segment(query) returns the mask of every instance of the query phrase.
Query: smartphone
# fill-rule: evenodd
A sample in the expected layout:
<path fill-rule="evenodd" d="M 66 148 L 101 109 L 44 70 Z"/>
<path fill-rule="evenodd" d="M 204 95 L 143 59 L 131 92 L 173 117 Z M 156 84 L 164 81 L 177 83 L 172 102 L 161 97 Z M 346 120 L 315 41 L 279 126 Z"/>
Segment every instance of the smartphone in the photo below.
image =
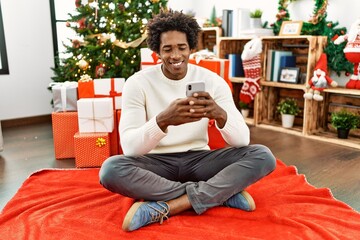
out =
<path fill-rule="evenodd" d="M 187 97 L 194 96 L 192 95 L 196 92 L 205 91 L 205 82 L 190 82 L 192 83 L 187 83 L 186 86 L 186 95 Z"/>

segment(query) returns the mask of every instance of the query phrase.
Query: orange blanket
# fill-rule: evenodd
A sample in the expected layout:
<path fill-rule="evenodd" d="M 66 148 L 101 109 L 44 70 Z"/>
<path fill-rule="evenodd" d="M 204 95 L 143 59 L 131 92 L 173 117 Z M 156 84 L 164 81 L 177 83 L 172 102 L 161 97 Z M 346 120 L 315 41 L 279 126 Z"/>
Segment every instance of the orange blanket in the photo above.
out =
<path fill-rule="evenodd" d="M 355 211 L 345 204 L 333 198 L 329 189 L 322 188 L 318 189 L 308 184 L 304 176 L 297 174 L 296 168 L 292 166 L 287 166 L 278 160 L 276 170 L 271 174 L 247 189 L 255 199 L 257 206 L 256 212 L 245 212 L 240 210 L 223 207 L 214 208 L 199 217 L 191 210 L 170 218 L 161 225 L 155 224 L 144 227 L 137 231 L 126 233 L 121 230 L 122 220 L 134 200 L 107 191 L 98 182 L 98 169 L 44 170 L 34 173 L 27 179 L 14 197 L 5 207 L 0 217 L 0 238 L 5 240 L 18 240 L 22 239 L 41 240 L 45 239 L 80 240 L 144 239 L 175 240 L 187 239 L 205 240 L 218 239 L 327 239 L 360 239 L 360 214 Z"/>

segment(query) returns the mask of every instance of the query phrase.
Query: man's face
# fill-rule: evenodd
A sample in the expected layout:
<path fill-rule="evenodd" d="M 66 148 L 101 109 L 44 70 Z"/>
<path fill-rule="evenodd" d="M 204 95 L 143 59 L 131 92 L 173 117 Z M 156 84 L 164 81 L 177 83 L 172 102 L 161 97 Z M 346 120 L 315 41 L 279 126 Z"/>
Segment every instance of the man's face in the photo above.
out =
<path fill-rule="evenodd" d="M 169 31 L 161 34 L 160 39 L 160 51 L 159 55 L 163 63 L 163 72 L 166 77 L 170 79 L 177 80 L 184 78 L 187 72 L 187 66 L 189 57 L 191 52 L 187 39 L 186 34 L 181 32 L 175 31 Z"/>

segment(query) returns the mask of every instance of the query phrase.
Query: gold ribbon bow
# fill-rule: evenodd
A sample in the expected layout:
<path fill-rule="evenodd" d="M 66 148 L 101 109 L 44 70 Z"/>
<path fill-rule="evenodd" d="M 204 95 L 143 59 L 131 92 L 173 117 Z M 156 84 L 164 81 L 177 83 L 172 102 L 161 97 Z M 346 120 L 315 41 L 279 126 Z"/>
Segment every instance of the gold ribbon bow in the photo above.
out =
<path fill-rule="evenodd" d="M 101 137 L 97 138 L 96 142 L 96 146 L 100 147 L 100 148 L 106 145 L 106 139 L 105 139 Z"/>

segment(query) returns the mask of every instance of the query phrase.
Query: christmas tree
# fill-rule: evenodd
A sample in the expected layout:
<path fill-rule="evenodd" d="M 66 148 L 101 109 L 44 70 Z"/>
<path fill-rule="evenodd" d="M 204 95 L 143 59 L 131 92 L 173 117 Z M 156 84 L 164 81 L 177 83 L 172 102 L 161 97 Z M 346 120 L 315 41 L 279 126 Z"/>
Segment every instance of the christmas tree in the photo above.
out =
<path fill-rule="evenodd" d="M 65 55 L 70 57 L 63 59 L 56 58 L 56 67 L 52 69 L 55 75 L 52 79 L 56 82 L 74 81 L 78 81 L 80 77 L 86 74 L 93 78 L 107 78 L 118 77 L 127 78 L 140 69 L 140 52 L 141 44 L 145 44 L 146 34 L 145 28 L 148 20 L 155 14 L 159 13 L 161 8 L 166 8 L 167 0 L 75 0 L 76 14 L 69 14 L 69 18 L 67 22 L 67 26 L 73 29 L 78 36 L 74 39 L 70 39 L 73 45 L 65 46 Z"/>

